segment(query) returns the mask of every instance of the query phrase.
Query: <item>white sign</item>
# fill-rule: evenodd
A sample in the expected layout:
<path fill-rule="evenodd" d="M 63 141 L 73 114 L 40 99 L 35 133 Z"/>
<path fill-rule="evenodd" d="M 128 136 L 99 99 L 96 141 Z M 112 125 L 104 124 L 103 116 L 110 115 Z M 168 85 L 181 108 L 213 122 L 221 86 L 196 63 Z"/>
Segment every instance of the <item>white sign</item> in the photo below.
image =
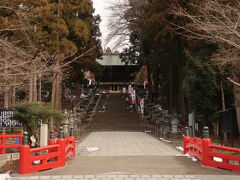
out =
<path fill-rule="evenodd" d="M 144 81 L 144 89 L 146 89 L 147 83 L 147 81 Z"/>
<path fill-rule="evenodd" d="M 144 99 L 140 99 L 140 108 L 141 114 L 144 114 Z"/>
<path fill-rule="evenodd" d="M 132 104 L 136 104 L 136 91 L 132 89 L 131 98 L 132 96 Z"/>
<path fill-rule="evenodd" d="M 0 127 L 12 127 L 10 128 L 18 127 L 22 127 L 22 123 L 15 120 L 11 119 L 14 113 L 14 111 L 10 110 L 0 110 Z"/>
<path fill-rule="evenodd" d="M 128 93 L 131 94 L 132 88 L 131 84 L 129 84 L 128 87 Z"/>
<path fill-rule="evenodd" d="M 189 126 L 193 126 L 194 122 L 194 118 L 193 113 L 192 113 L 188 115 L 188 124 Z"/>

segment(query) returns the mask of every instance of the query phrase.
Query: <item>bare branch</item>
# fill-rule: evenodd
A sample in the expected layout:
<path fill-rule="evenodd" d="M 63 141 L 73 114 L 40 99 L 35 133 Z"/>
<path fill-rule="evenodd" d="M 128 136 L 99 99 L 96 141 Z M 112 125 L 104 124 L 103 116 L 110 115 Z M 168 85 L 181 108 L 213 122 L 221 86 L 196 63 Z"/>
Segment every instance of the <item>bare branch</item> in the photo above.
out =
<path fill-rule="evenodd" d="M 227 79 L 232 83 L 235 85 L 239 86 L 240 88 L 240 84 L 236 82 L 230 78 L 228 77 Z"/>

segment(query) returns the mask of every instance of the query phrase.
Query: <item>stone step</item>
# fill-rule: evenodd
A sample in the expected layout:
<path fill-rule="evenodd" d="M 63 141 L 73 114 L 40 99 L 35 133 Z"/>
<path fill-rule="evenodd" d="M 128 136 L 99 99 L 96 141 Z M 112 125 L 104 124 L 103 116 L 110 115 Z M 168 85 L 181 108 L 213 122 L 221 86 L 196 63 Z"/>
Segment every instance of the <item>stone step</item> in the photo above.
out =
<path fill-rule="evenodd" d="M 227 175 L 167 175 L 147 174 L 126 174 L 122 173 L 124 174 L 106 174 L 86 175 L 66 175 L 46 176 L 24 176 L 16 177 L 6 178 L 6 180 L 47 180 L 51 179 L 56 180 L 239 180 L 239 176 Z"/>

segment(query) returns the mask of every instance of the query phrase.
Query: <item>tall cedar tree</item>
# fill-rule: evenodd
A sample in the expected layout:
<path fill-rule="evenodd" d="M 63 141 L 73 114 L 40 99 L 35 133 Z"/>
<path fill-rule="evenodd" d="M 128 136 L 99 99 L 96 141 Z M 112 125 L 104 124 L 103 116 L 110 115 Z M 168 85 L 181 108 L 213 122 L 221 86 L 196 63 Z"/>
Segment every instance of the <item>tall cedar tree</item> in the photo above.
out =
<path fill-rule="evenodd" d="M 168 109 L 171 114 L 175 110 L 182 115 L 182 121 L 187 120 L 185 109 L 188 107 L 184 101 L 189 97 L 192 105 L 188 112 L 195 110 L 199 113 L 203 113 L 205 110 L 205 114 L 213 116 L 216 115 L 216 109 L 222 109 L 217 107 L 219 99 L 215 98 L 218 91 L 217 86 L 216 77 L 224 76 L 209 63 L 211 56 L 215 51 L 209 51 L 207 56 L 202 53 L 202 48 L 210 43 L 203 41 L 196 41 L 181 35 L 181 31 L 177 30 L 173 24 L 181 26 L 187 23 L 186 19 L 174 15 L 170 12 L 177 6 L 176 1 L 162 0 L 164 1 L 142 1 L 144 4 L 141 9 L 133 8 L 136 1 L 130 1 L 134 4 L 129 3 L 129 11 L 126 11 L 125 16 L 126 20 L 130 20 L 128 24 L 130 33 L 130 47 L 124 50 L 123 54 L 121 56 L 124 61 L 129 62 L 138 60 L 139 64 L 147 64 L 148 66 L 149 73 L 155 86 L 155 92 L 160 92 L 160 94 L 163 99 L 167 99 Z M 201 64 L 197 67 L 189 66 L 189 57 L 186 53 L 186 49 L 191 54 L 192 58 L 198 58 L 198 63 Z M 205 79 L 205 82 L 209 83 L 211 87 L 211 91 L 206 91 L 204 87 L 196 89 L 195 87 L 200 87 L 201 79 Z M 177 2 L 190 11 L 197 13 L 186 1 L 182 0 Z M 200 76 L 193 81 L 187 76 L 191 75 L 189 74 Z M 204 100 L 212 103 L 205 104 L 200 100 Z M 160 85 L 160 91 L 158 91 L 158 85 Z M 201 101 L 201 106 L 199 105 L 199 101 Z M 198 2 L 197 0 L 190 2 Z M 199 70 L 203 73 L 198 73 Z M 204 67 L 201 69 L 198 67 Z"/>
<path fill-rule="evenodd" d="M 47 51 L 51 55 L 54 57 L 52 63 L 56 65 L 53 82 L 52 89 L 52 101 L 54 108 L 59 109 L 61 108 L 61 98 L 62 86 L 61 86 L 64 75 L 61 66 L 65 63 L 70 61 L 84 53 L 90 49 L 94 49 L 73 63 L 69 65 L 72 66 L 71 70 L 72 78 L 76 78 L 81 72 L 78 64 L 84 65 L 85 64 L 92 64 L 92 66 L 96 66 L 95 62 L 96 56 L 100 56 L 100 42 L 97 37 L 100 36 L 98 28 L 99 18 L 98 16 L 93 16 L 94 9 L 91 0 L 74 0 L 76 1 L 68 0 L 50 0 L 48 1 L 44 1 L 44 3 L 34 3 L 34 4 L 39 15 L 36 19 L 37 31 L 37 42 L 42 49 Z"/>

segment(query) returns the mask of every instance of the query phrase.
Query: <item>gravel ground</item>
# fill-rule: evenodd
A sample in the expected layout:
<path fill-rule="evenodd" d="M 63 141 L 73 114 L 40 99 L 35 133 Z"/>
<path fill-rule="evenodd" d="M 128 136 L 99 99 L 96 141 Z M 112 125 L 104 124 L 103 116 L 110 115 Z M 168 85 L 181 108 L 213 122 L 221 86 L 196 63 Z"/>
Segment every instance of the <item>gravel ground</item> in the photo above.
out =
<path fill-rule="evenodd" d="M 5 173 L 10 171 L 10 173 L 17 173 L 18 171 L 18 166 L 19 160 L 14 160 L 16 161 L 8 161 L 2 168 L 1 166 L 0 173 L 0 174 Z"/>

